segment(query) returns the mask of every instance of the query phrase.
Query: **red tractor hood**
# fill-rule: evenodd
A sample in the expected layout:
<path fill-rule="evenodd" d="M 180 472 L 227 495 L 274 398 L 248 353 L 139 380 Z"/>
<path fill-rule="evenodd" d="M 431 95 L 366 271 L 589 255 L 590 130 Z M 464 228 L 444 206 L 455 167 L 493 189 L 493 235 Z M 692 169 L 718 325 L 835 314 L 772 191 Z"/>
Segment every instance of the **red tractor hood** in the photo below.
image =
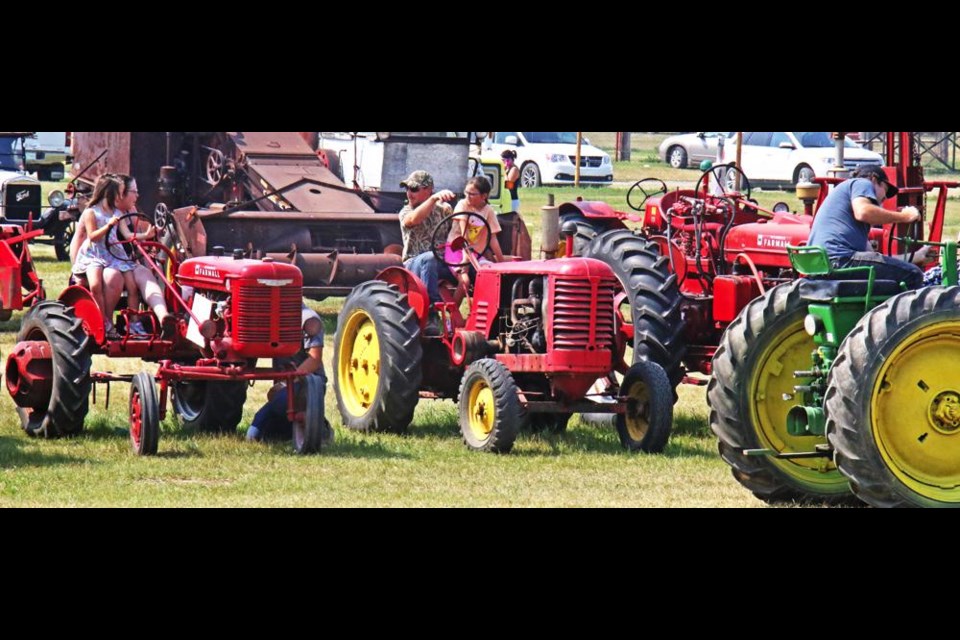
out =
<path fill-rule="evenodd" d="M 500 275 L 509 274 L 532 275 L 553 275 L 565 277 L 588 277 L 615 278 L 614 273 L 608 265 L 598 260 L 591 258 L 563 258 L 563 259 L 497 263 L 482 266 L 480 274 L 491 272 Z"/>
<path fill-rule="evenodd" d="M 787 268 L 791 267 L 786 251 L 788 245 L 796 246 L 806 244 L 813 220 L 812 216 L 783 213 L 777 213 L 771 220 L 734 226 L 727 234 L 724 243 L 725 261 L 729 263 L 734 261 L 737 254 L 744 253 L 748 255 L 757 267 L 774 267 Z"/>
<path fill-rule="evenodd" d="M 179 267 L 178 278 L 180 284 L 202 289 L 228 290 L 226 284 L 227 280 L 238 279 L 271 281 L 270 286 L 281 286 L 294 285 L 302 288 L 302 275 L 300 269 L 290 264 L 268 261 L 206 256 L 187 260 Z"/>

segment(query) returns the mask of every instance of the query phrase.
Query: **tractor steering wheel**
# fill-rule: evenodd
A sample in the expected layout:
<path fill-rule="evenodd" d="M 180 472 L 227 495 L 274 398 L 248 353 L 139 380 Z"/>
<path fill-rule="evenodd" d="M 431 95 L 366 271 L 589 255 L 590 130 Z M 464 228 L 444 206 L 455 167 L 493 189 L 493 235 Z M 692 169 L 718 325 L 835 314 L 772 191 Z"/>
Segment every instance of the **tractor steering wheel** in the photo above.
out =
<path fill-rule="evenodd" d="M 893 245 L 895 239 L 901 244 L 901 248 L 904 252 L 904 260 L 912 264 L 919 246 L 923 246 L 923 217 L 909 223 L 897 224 L 892 225 L 888 239 L 886 255 L 893 256 Z M 904 228 L 907 233 L 903 236 L 897 236 L 898 227 Z"/>
<path fill-rule="evenodd" d="M 731 193 L 740 193 L 745 199 L 749 200 L 751 195 L 751 185 L 749 180 L 746 175 L 732 163 L 726 164 L 718 164 L 705 171 L 700 177 L 695 186 L 695 190 L 698 198 L 701 192 L 704 182 L 708 175 L 713 177 L 709 178 L 716 184 L 720 186 L 720 193 L 717 194 L 718 197 L 729 197 Z M 739 175 L 740 183 L 740 190 L 736 189 L 736 176 Z"/>
<path fill-rule="evenodd" d="M 642 213 L 645 204 L 648 199 L 657 195 L 666 194 L 669 190 L 667 186 L 663 180 L 656 178 L 645 178 L 636 182 L 629 190 L 627 196 L 627 204 L 633 209 Z M 636 200 L 642 196 L 642 200 L 637 205 Z M 646 185 L 643 183 L 655 183 L 651 185 Z"/>
<path fill-rule="evenodd" d="M 159 250 L 172 260 L 172 264 L 176 264 L 176 259 L 172 251 L 162 243 L 150 240 L 119 239 L 113 242 L 108 234 L 105 244 L 108 253 L 113 257 L 124 262 L 133 263 L 139 261 L 140 253 L 135 247 L 139 246 L 146 251 L 153 250 Z M 137 212 L 123 215 L 119 217 L 118 226 L 128 219 L 139 219 L 154 224 L 148 215 Z M 133 256 L 129 255 L 126 250 L 127 246 L 134 246 Z"/>
<path fill-rule="evenodd" d="M 487 219 L 475 212 L 465 211 L 452 214 L 444 218 L 438 223 L 433 232 L 431 242 L 432 251 L 437 260 L 452 268 L 457 268 L 469 265 L 476 267 L 474 254 L 481 256 L 489 249 L 492 237 L 492 231 Z M 470 243 L 466 237 L 461 236 L 449 243 L 449 248 L 455 251 L 461 251 L 462 263 L 448 262 L 446 252 L 448 245 L 447 241 L 454 219 L 467 219 L 467 234 L 475 236 L 480 233 L 480 225 L 486 232 L 486 241 L 482 249 L 477 251 L 470 248 Z M 480 224 L 473 222 L 473 218 L 477 220 Z M 475 234 L 472 229 L 478 229 Z"/>

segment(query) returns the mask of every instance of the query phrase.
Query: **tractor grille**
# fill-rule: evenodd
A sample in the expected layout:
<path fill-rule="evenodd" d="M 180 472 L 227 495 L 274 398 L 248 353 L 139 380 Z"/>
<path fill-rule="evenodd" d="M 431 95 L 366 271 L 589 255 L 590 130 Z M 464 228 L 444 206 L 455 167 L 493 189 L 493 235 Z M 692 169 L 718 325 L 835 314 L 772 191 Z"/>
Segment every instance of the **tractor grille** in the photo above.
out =
<path fill-rule="evenodd" d="M 613 349 L 615 342 L 614 297 L 617 284 L 615 279 L 602 279 L 598 282 L 593 279 L 575 279 L 557 278 L 554 289 L 553 347 L 558 350 L 578 350 Z M 591 330 L 595 326 L 595 334 L 591 338 Z"/>
<path fill-rule="evenodd" d="M 580 162 L 580 166 L 584 168 L 599 168 L 602 164 L 602 157 L 595 157 L 581 156 Z M 573 156 L 569 156 L 570 163 L 576 166 L 576 155 Z"/>
<path fill-rule="evenodd" d="M 273 287 L 244 284 L 238 288 L 235 310 L 235 317 L 237 329 L 235 338 L 243 343 L 266 344 L 277 341 L 282 344 L 300 343 L 302 335 L 301 322 L 302 288 L 297 286 Z"/>
<path fill-rule="evenodd" d="M 2 201 L 3 207 L 1 213 L 8 220 L 14 222 L 26 221 L 31 213 L 34 221 L 39 220 L 41 212 L 41 184 L 8 184 L 4 189 Z"/>

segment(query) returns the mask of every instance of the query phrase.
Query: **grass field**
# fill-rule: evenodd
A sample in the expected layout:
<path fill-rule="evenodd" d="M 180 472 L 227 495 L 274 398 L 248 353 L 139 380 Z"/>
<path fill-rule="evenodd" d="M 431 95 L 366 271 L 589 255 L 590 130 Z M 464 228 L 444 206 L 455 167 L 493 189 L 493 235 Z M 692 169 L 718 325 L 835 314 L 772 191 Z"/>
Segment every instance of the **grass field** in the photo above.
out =
<path fill-rule="evenodd" d="M 23 433 L 8 393 L 0 392 L 0 507 L 327 507 L 765 507 L 735 481 L 716 451 L 716 442 L 709 430 L 704 386 L 682 386 L 675 412 L 674 436 L 662 455 L 633 455 L 622 451 L 615 432 L 586 424 L 574 417 L 567 433 L 559 436 L 521 435 L 511 455 L 499 456 L 470 453 L 460 442 L 453 402 L 421 401 L 408 436 L 353 433 L 342 429 L 332 389 L 326 395 L 327 415 L 337 431 L 337 442 L 320 456 L 298 457 L 288 444 L 260 445 L 246 443 L 241 436 L 217 437 L 187 433 L 169 416 L 163 424 L 158 457 L 137 459 L 130 453 L 127 434 L 127 384 L 114 384 L 110 391 L 110 407 L 104 406 L 105 388 L 99 388 L 82 436 L 56 441 L 33 440 Z M 662 136 L 635 135 L 636 160 L 614 170 L 619 183 L 654 175 L 673 183 L 693 183 L 700 174 L 691 170 L 673 170 L 658 162 L 653 152 Z M 538 245 L 539 209 L 552 193 L 558 202 L 574 198 L 603 199 L 624 210 L 627 185 L 608 188 L 522 190 L 524 215 Z M 34 245 L 35 262 L 50 296 L 55 297 L 66 284 L 68 266 L 55 260 L 50 245 Z M 324 317 L 327 334 L 324 358 L 329 372 L 339 299 L 313 304 Z M 97 357 L 93 368 L 131 374 L 145 367 L 139 360 L 107 360 Z M 16 312 L 10 321 L 0 324 L 0 350 L 5 358 L 14 344 L 21 314 Z M 249 389 L 242 430 L 265 399 L 267 383 Z M 799 208 L 791 193 L 759 192 L 756 196 L 764 206 L 782 199 Z M 948 234 L 960 230 L 960 206 L 954 197 L 949 203 Z M 591 133 L 591 141 L 605 147 L 613 146 L 604 133 Z"/>

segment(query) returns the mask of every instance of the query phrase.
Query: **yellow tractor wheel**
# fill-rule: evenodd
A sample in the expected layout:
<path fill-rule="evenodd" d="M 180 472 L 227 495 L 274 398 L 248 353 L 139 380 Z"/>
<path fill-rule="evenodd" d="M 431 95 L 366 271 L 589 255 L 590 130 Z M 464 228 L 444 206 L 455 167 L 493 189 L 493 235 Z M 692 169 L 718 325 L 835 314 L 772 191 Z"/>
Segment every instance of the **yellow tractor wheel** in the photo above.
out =
<path fill-rule="evenodd" d="M 408 303 L 406 297 L 393 286 L 381 281 L 369 281 L 355 288 L 346 300 L 339 316 L 334 345 L 333 363 L 334 385 L 339 410 L 346 428 L 363 431 L 404 432 L 411 421 L 418 401 L 422 372 L 421 365 L 423 356 L 418 318 Z"/>
<path fill-rule="evenodd" d="M 780 284 L 746 306 L 725 332 L 713 360 L 713 376 L 708 387 L 708 402 L 711 409 L 711 428 L 718 437 L 721 456 L 731 467 L 734 477 L 759 498 L 770 503 L 790 501 L 815 502 L 855 502 L 846 480 L 827 457 L 781 459 L 770 456 L 746 456 L 741 452 L 746 449 L 767 449 L 779 453 L 813 452 L 816 445 L 826 443 L 825 437 L 791 436 L 787 431 L 787 412 L 795 404 L 793 387 L 801 382 L 793 376 L 794 371 L 810 369 L 814 341 L 802 328 L 808 305 L 800 297 L 799 282 Z"/>
<path fill-rule="evenodd" d="M 835 459 L 841 471 L 850 478 L 854 493 L 873 506 L 917 506 L 960 507 L 960 367 L 960 287 L 930 287 L 900 294 L 866 314 L 842 345 L 831 374 L 825 402 L 828 438 L 835 449 Z"/>

